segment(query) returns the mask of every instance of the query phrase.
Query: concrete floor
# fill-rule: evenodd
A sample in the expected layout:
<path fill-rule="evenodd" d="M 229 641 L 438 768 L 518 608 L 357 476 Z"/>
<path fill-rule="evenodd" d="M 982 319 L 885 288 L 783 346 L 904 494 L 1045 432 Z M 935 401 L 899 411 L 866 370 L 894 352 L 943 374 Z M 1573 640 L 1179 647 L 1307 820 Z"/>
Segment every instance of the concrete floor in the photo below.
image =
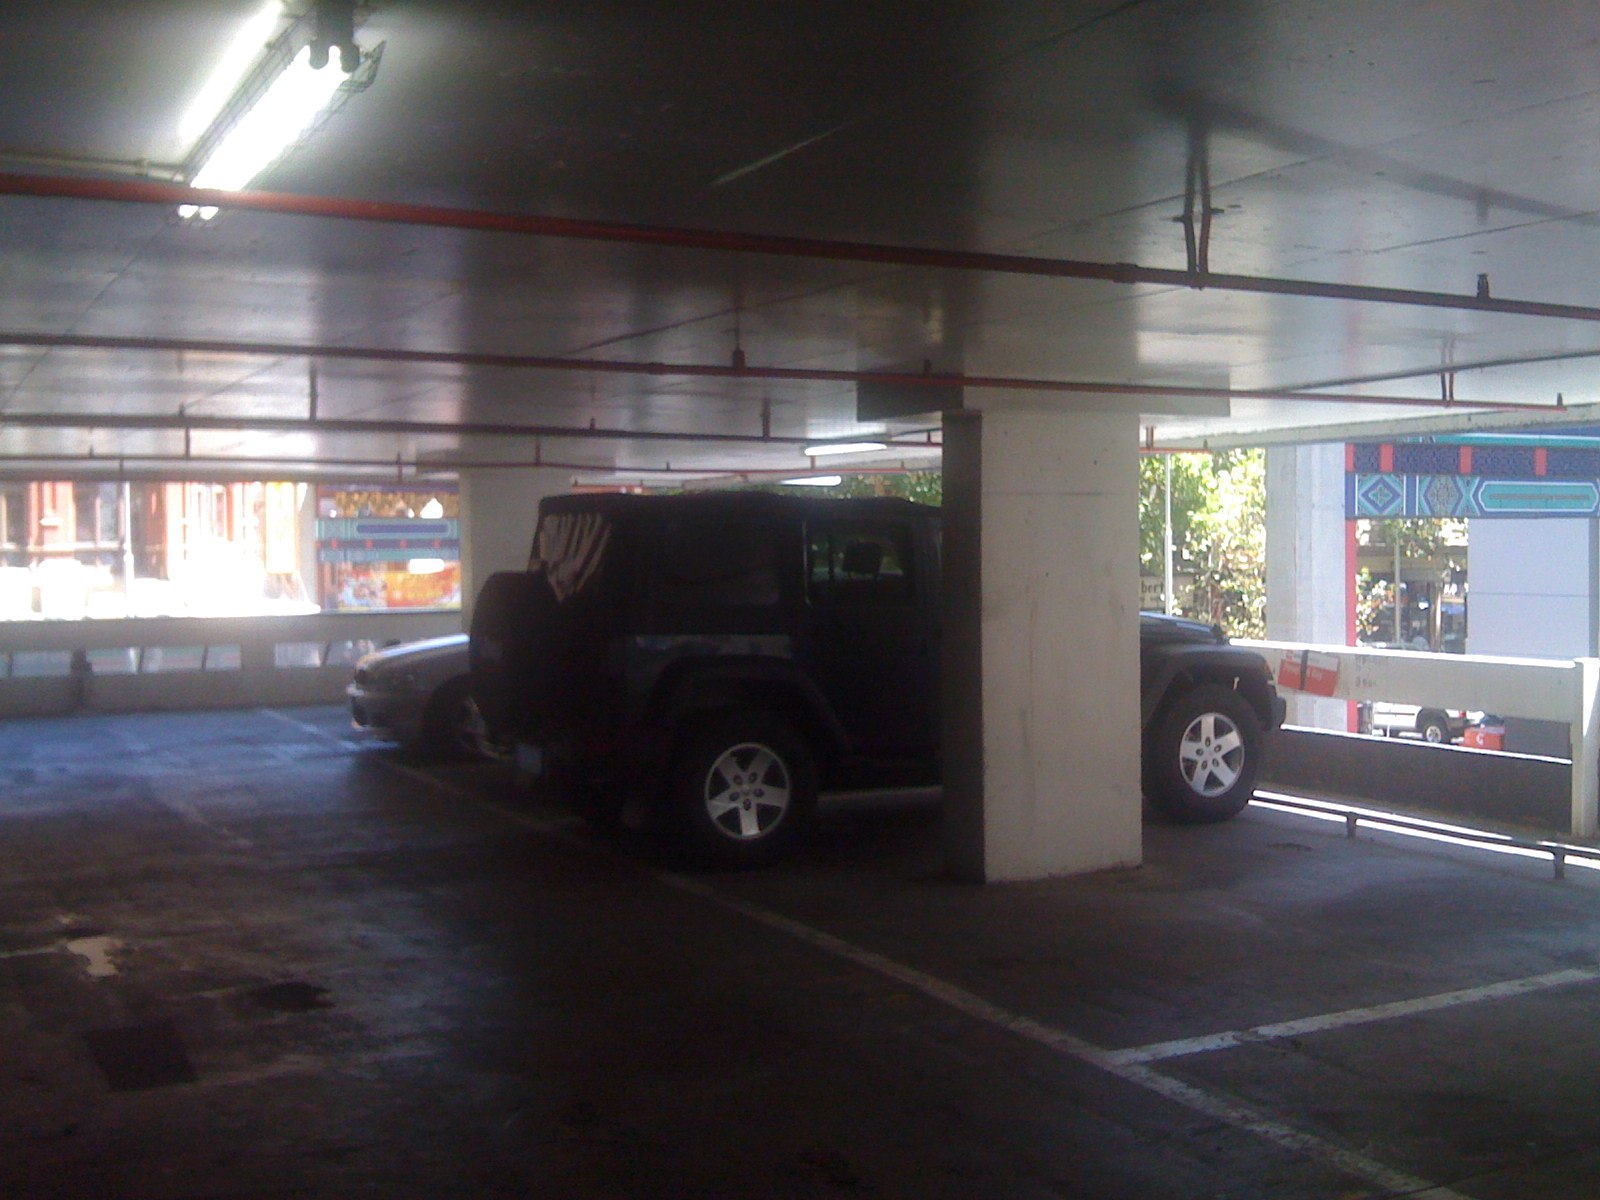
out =
<path fill-rule="evenodd" d="M 422 767 L 349 738 L 341 710 L 314 709 L 0 723 L 0 1197 L 953 1197 L 1592 1198 L 1600 1188 L 1600 888 L 1586 871 L 1552 882 L 1547 865 L 1368 836 L 1262 809 L 1215 829 L 1150 826 L 1141 870 L 1029 885 L 975 888 L 942 877 L 936 814 L 924 808 L 835 815 L 799 859 L 763 873 L 681 876 L 636 847 L 605 842 L 485 765 Z"/>

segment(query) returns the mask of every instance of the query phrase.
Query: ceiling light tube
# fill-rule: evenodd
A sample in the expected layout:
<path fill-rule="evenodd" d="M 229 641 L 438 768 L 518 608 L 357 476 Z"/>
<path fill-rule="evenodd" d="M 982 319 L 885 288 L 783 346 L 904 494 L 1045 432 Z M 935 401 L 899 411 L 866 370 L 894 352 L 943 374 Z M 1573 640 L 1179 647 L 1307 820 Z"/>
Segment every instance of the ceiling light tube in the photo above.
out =
<path fill-rule="evenodd" d="M 822 443 L 807 446 L 804 450 L 805 455 L 812 457 L 873 452 L 888 449 L 887 444 L 879 441 L 856 441 L 852 442 Z"/>
<path fill-rule="evenodd" d="M 200 93 L 185 112 L 178 129 L 179 137 L 186 143 L 192 143 L 209 129 L 232 95 L 242 84 L 265 47 L 271 42 L 283 17 L 283 8 L 279 0 L 270 0 L 238 33 L 207 80 Z"/>
<path fill-rule="evenodd" d="M 820 475 L 785 479 L 780 482 L 785 486 L 827 487 L 838 486 L 842 481 L 842 477 L 838 475 Z"/>
<path fill-rule="evenodd" d="M 347 77 L 332 58 L 320 71 L 309 66 L 310 47 L 304 47 L 258 100 L 220 141 L 189 182 L 192 187 L 230 191 L 241 190 L 300 138 L 334 99 L 338 89 Z"/>

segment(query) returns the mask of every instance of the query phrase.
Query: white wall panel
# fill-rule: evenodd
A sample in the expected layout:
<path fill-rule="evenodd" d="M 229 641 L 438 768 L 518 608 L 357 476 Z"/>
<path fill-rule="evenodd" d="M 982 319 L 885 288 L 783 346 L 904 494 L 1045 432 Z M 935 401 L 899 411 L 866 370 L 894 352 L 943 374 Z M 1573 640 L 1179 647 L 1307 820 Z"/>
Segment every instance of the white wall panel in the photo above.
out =
<path fill-rule="evenodd" d="M 1595 654 L 1593 521 L 1585 519 L 1483 519 L 1469 523 L 1469 579 L 1468 652 L 1473 654 L 1565 658 L 1575 658 Z"/>

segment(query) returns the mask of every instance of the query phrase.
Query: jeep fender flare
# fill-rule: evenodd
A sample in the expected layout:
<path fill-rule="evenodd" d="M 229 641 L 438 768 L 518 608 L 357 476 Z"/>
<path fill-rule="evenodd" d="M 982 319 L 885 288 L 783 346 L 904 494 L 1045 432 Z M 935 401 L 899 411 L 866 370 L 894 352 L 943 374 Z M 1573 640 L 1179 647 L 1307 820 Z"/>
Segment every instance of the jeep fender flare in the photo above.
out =
<path fill-rule="evenodd" d="M 792 662 L 767 657 L 719 656 L 688 658 L 670 666 L 657 682 L 644 714 L 648 723 L 674 727 L 691 714 L 745 707 L 761 707 L 789 720 L 813 743 L 813 751 L 821 761 L 835 760 L 848 751 L 849 740 L 844 727 L 814 682 Z"/>
<path fill-rule="evenodd" d="M 1176 695 L 1202 683 L 1218 683 L 1235 688 L 1248 701 L 1260 720 L 1263 729 L 1275 728 L 1277 720 L 1269 692 L 1266 662 L 1256 651 L 1224 644 L 1205 644 L 1189 643 L 1153 647 L 1145 652 L 1141 701 L 1141 727 L 1148 729 Z"/>

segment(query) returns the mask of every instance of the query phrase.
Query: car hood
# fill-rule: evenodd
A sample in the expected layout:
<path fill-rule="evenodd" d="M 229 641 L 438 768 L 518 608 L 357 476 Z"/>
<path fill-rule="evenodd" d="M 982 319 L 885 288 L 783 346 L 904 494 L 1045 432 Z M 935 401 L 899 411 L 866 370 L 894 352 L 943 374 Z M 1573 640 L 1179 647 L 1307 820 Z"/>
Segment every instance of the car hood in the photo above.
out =
<path fill-rule="evenodd" d="M 452 659 L 459 660 L 459 671 L 467 670 L 468 648 L 468 635 L 461 633 L 396 645 L 362 656 L 357 667 L 369 673 L 401 669 L 430 668 L 447 665 Z"/>
<path fill-rule="evenodd" d="M 1228 640 L 1219 627 L 1194 620 L 1150 612 L 1140 612 L 1140 635 L 1142 644 L 1167 644 L 1182 643 L 1205 644 L 1225 644 Z"/>

